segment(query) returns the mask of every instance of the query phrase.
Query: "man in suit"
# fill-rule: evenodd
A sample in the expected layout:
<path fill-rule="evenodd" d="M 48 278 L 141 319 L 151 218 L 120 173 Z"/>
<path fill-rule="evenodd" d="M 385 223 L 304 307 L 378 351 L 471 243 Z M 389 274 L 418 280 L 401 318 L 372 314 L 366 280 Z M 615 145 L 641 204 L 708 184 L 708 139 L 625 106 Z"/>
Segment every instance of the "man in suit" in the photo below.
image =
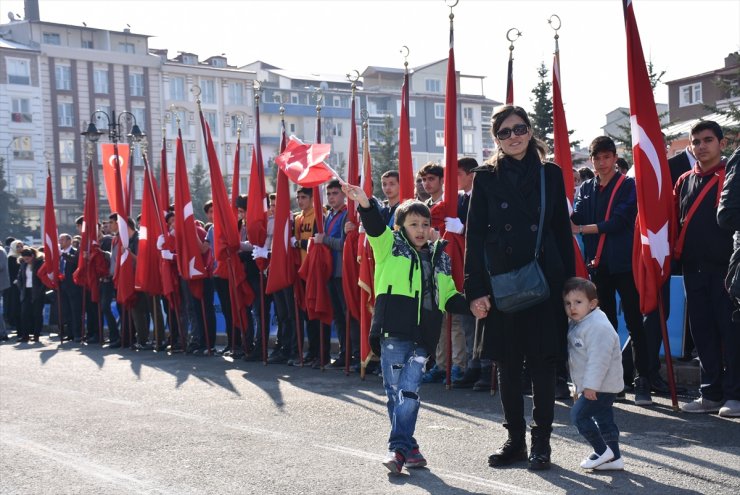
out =
<path fill-rule="evenodd" d="M 63 322 L 67 326 L 66 338 L 77 343 L 81 343 L 82 298 L 82 291 L 80 287 L 73 282 L 73 274 L 77 268 L 79 252 L 72 246 L 72 235 L 64 233 L 59 236 L 60 258 L 60 292 Z"/>

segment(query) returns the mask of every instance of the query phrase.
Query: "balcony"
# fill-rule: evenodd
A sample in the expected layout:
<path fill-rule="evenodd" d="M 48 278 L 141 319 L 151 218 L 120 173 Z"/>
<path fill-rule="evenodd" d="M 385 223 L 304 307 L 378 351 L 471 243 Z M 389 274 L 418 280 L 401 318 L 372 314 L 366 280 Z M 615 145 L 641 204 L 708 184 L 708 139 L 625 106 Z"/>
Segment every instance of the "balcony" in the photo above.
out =
<path fill-rule="evenodd" d="M 14 123 L 32 123 L 32 113 L 12 112 L 11 115 L 11 121 Z"/>

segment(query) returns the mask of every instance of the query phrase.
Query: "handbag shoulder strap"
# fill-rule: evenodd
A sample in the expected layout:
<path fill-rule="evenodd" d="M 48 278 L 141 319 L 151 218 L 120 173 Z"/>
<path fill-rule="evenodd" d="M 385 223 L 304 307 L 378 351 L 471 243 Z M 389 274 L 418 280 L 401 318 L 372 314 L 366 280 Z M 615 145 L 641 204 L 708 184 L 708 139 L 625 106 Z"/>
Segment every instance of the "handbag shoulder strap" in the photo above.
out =
<path fill-rule="evenodd" d="M 540 195 L 541 201 L 539 222 L 537 238 L 535 250 L 535 259 L 538 259 L 541 243 L 545 212 L 545 177 L 544 170 L 545 166 L 541 164 L 540 169 Z"/>

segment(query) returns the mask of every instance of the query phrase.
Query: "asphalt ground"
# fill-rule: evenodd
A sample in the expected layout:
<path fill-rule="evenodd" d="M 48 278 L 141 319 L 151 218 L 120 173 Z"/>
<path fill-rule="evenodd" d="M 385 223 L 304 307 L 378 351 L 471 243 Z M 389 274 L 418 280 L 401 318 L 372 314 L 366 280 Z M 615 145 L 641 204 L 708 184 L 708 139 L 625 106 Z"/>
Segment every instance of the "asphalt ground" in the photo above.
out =
<path fill-rule="evenodd" d="M 469 390 L 447 390 L 440 384 L 423 385 L 416 436 L 429 463 L 428 468 L 390 475 L 380 463 L 386 452 L 389 427 L 381 379 L 373 375 L 362 381 L 357 374 L 234 361 L 219 357 L 201 357 L 64 345 L 42 338 L 43 345 L 2 343 L 0 356 L 0 494 L 297 494 L 392 493 L 415 494 L 548 494 L 557 493 L 736 494 L 740 492 L 740 420 L 708 415 L 690 415 L 673 412 L 668 398 L 656 396 L 654 407 L 638 407 L 629 402 L 616 404 L 616 420 L 621 430 L 621 448 L 627 466 L 624 472 L 585 472 L 578 465 L 590 450 L 569 421 L 569 402 L 556 402 L 553 439 L 553 466 L 550 471 L 529 472 L 523 464 L 497 470 L 487 466 L 487 456 L 505 440 L 499 397 Z M 525 397 L 528 412 L 531 400 Z"/>

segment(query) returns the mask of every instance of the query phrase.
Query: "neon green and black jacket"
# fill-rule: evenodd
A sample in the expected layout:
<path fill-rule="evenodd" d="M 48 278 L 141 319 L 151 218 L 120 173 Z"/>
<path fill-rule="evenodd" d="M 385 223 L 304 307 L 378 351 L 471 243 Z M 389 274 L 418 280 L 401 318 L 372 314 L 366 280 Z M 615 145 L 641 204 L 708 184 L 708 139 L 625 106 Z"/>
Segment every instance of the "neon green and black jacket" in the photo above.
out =
<path fill-rule="evenodd" d="M 457 290 L 451 275 L 450 257 L 443 251 L 447 241 L 437 241 L 430 244 L 431 259 L 434 275 L 432 282 L 432 297 L 435 308 L 430 318 L 426 318 L 422 329 L 422 269 L 420 257 L 416 250 L 406 238 L 402 229 L 394 232 L 386 225 L 381 216 L 375 199 L 371 199 L 369 208 L 358 207 L 362 222 L 372 248 L 375 261 L 374 286 L 376 299 L 370 334 L 371 338 L 379 336 L 411 340 L 423 345 L 428 352 L 434 352 L 440 333 L 443 312 L 470 314 L 467 302 Z"/>

